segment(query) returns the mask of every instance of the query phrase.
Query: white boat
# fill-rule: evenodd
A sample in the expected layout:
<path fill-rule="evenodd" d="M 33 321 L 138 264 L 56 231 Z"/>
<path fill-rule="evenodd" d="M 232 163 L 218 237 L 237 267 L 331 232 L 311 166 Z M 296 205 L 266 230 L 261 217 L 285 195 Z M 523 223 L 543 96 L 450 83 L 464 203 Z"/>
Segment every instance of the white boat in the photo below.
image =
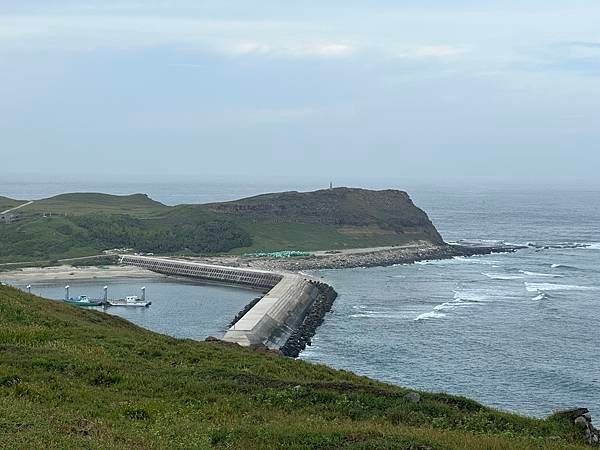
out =
<path fill-rule="evenodd" d="M 116 306 L 137 307 L 147 307 L 151 305 L 151 301 L 147 301 L 138 297 L 139 296 L 126 296 L 124 299 L 108 300 L 107 303 L 110 306 Z"/>
<path fill-rule="evenodd" d="M 146 288 L 142 286 L 141 292 L 142 290 L 142 296 L 141 298 L 135 295 L 130 296 L 126 296 L 124 299 L 110 300 L 107 299 L 106 302 L 108 306 L 114 306 L 137 307 L 147 307 L 151 305 L 151 301 L 146 301 L 145 296 L 145 292 Z M 106 292 L 107 288 L 105 286 L 105 298 L 106 296 Z"/>

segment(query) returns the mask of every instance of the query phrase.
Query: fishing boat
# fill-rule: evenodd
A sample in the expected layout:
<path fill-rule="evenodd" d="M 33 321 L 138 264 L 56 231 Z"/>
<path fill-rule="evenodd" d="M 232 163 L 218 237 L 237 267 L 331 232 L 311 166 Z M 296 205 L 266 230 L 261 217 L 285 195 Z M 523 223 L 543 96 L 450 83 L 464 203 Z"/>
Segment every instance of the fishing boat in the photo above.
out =
<path fill-rule="evenodd" d="M 127 296 L 123 299 L 112 299 L 107 301 L 108 306 L 115 306 L 136 307 L 147 307 L 151 305 L 151 301 L 146 301 L 141 299 L 137 296 L 133 295 L 134 296 Z"/>
<path fill-rule="evenodd" d="M 64 303 L 85 307 L 92 307 L 103 306 L 103 300 L 96 300 L 88 298 L 89 297 L 85 295 L 81 295 L 75 298 L 69 298 L 63 299 Z"/>
<path fill-rule="evenodd" d="M 142 296 L 141 298 L 135 295 L 127 296 L 123 299 L 119 299 L 113 300 L 114 299 L 107 300 L 107 305 L 110 306 L 140 307 L 147 307 L 151 305 L 151 301 L 146 301 L 145 296 L 145 287 L 142 287 L 141 292 L 142 290 Z"/>
<path fill-rule="evenodd" d="M 66 285 L 65 288 L 65 297 L 63 301 L 65 303 L 85 307 L 94 307 L 103 306 L 105 302 L 102 300 L 95 299 L 91 299 L 86 295 L 81 295 L 75 298 L 69 296 L 69 292 L 70 286 Z"/>

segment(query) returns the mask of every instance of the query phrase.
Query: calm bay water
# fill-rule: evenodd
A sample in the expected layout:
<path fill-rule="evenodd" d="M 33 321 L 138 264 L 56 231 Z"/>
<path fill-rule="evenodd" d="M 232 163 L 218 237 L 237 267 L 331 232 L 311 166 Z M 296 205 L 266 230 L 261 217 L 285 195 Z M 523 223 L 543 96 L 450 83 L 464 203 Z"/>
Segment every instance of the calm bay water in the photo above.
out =
<path fill-rule="evenodd" d="M 127 307 L 91 308 L 117 315 L 145 328 L 161 333 L 181 338 L 203 340 L 209 335 L 222 336 L 237 313 L 258 294 L 245 290 L 205 285 L 167 278 L 150 278 L 148 279 L 125 279 L 81 281 L 69 280 L 70 296 L 87 295 L 92 298 L 102 298 L 104 285 L 109 285 L 109 298 L 122 298 L 128 295 L 141 295 L 140 290 L 142 286 L 146 286 L 146 298 L 153 303 L 147 308 Z M 64 282 L 37 283 L 31 280 L 33 294 L 61 301 L 65 296 Z M 29 282 L 15 285 L 24 290 Z"/>
<path fill-rule="evenodd" d="M 426 210 L 447 241 L 463 239 L 501 240 L 514 243 L 535 243 L 562 248 L 528 249 L 512 254 L 449 260 L 382 268 L 331 270 L 319 272 L 341 295 L 302 358 L 410 387 L 466 395 L 501 409 L 541 416 L 563 407 L 588 406 L 598 418 L 600 409 L 600 192 L 567 190 L 467 189 L 397 186 L 408 190 L 416 204 Z M 167 334 L 202 339 L 209 334 L 222 334 L 228 321 L 253 297 L 253 293 L 158 280 L 144 282 L 153 303 L 149 310 L 117 312 L 136 323 Z M 40 183 L 29 185 L 0 183 L 0 195 L 33 199 L 67 191 L 98 191 L 118 193 L 148 192 L 153 198 L 168 204 L 217 201 L 277 190 L 318 188 L 314 185 L 205 183 L 177 184 Z M 139 291 L 140 279 L 111 284 L 111 293 L 127 294 Z M 73 286 L 72 293 L 101 294 L 102 282 Z M 62 298 L 63 284 L 36 288 L 50 297 Z M 586 248 L 565 248 L 577 243 L 592 244 Z M 384 187 L 370 183 L 367 187 Z"/>

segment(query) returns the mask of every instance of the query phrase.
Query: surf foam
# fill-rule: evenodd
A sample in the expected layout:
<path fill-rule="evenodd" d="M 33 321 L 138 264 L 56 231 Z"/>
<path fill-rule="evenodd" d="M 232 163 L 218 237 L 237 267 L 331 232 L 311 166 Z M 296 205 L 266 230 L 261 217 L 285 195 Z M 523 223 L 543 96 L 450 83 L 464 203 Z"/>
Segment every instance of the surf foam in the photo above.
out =
<path fill-rule="evenodd" d="M 571 285 L 567 285 L 547 283 L 531 283 L 525 282 L 525 286 L 528 292 L 533 292 L 554 291 L 558 291 L 562 290 L 564 291 L 587 290 L 594 290 L 598 288 L 594 287 L 586 286 Z"/>
<path fill-rule="evenodd" d="M 549 277 L 553 278 L 558 277 L 562 277 L 562 275 L 556 274 L 541 273 L 537 272 L 533 272 L 521 270 L 519 272 L 525 275 L 533 277 Z"/>
<path fill-rule="evenodd" d="M 421 314 L 414 319 L 414 321 L 428 320 L 433 319 L 446 317 L 446 314 L 434 311 L 433 311 Z"/>
<path fill-rule="evenodd" d="M 525 277 L 518 275 L 502 274 L 492 273 L 482 272 L 482 276 L 483 275 L 491 279 L 498 280 L 511 280 L 522 279 Z"/>

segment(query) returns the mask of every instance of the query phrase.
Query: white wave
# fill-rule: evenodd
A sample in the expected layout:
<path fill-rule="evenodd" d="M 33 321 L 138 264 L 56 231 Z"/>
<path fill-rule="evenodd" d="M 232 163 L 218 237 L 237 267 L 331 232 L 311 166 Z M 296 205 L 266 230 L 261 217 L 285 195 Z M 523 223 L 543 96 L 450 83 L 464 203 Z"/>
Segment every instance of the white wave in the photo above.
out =
<path fill-rule="evenodd" d="M 548 298 L 548 295 L 546 293 L 542 292 L 540 292 L 537 296 L 532 299 L 535 301 L 540 301 Z"/>
<path fill-rule="evenodd" d="M 368 307 L 365 305 L 355 305 L 351 307 L 354 309 L 365 309 Z"/>
<path fill-rule="evenodd" d="M 528 276 L 537 277 L 562 277 L 562 275 L 557 274 L 553 274 L 543 273 L 533 272 L 521 270 L 520 273 L 521 273 Z"/>
<path fill-rule="evenodd" d="M 461 256 L 454 256 L 451 261 L 456 262 L 470 264 L 488 265 L 488 266 L 500 264 L 500 261 L 496 260 L 490 260 L 485 257 L 488 255 L 484 255 L 480 256 L 473 256 L 469 257 Z"/>
<path fill-rule="evenodd" d="M 426 320 L 440 318 L 446 317 L 446 314 L 438 312 L 433 311 L 421 314 L 414 319 L 416 321 Z"/>
<path fill-rule="evenodd" d="M 457 241 L 456 240 L 455 245 L 464 245 L 485 246 L 500 246 L 506 243 L 502 240 L 479 239 L 461 239 Z"/>
<path fill-rule="evenodd" d="M 581 270 L 577 267 L 564 264 L 552 264 L 550 267 L 554 269 L 560 268 L 564 269 L 573 270 Z"/>
<path fill-rule="evenodd" d="M 394 314 L 392 313 L 388 313 L 366 312 L 368 313 L 363 313 L 353 314 L 349 316 L 352 318 L 365 318 L 388 319 L 403 319 L 407 318 L 406 314 L 402 313 L 398 313 Z"/>
<path fill-rule="evenodd" d="M 547 283 L 531 283 L 525 282 L 525 286 L 528 292 L 532 292 L 555 291 L 563 290 L 564 291 L 587 290 L 595 290 L 599 288 L 587 286 L 570 285 L 566 285 Z"/>
<path fill-rule="evenodd" d="M 466 302 L 460 301 L 454 300 L 456 301 L 446 302 L 441 304 L 434 307 L 434 311 L 444 310 L 458 308 L 463 307 L 467 307 L 472 305 L 476 305 L 478 303 L 470 302 Z"/>
<path fill-rule="evenodd" d="M 482 274 L 491 279 L 498 280 L 510 280 L 523 279 L 523 277 L 519 275 L 501 274 L 493 273 L 489 273 L 483 272 Z"/>
<path fill-rule="evenodd" d="M 454 291 L 454 299 L 458 301 L 477 303 L 484 302 L 490 298 L 486 295 L 472 291 Z"/>
<path fill-rule="evenodd" d="M 586 247 L 587 249 L 596 250 L 600 250 L 600 243 L 589 243 Z"/>

